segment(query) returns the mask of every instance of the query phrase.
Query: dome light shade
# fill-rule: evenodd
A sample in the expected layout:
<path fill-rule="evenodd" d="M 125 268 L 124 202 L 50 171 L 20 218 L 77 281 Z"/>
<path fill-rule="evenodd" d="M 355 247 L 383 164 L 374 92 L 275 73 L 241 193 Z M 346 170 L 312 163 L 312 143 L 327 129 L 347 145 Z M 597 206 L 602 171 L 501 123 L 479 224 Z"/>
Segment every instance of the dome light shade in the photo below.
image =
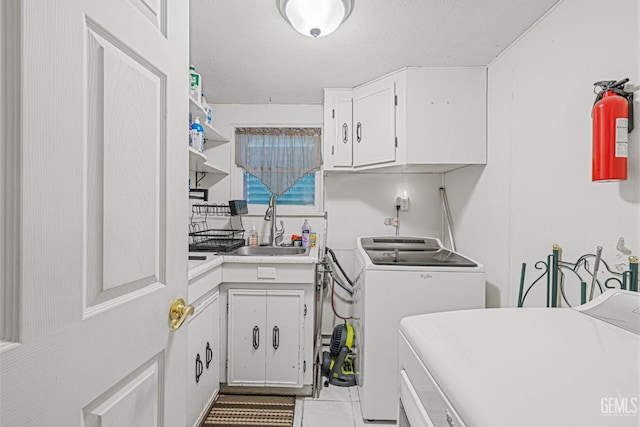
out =
<path fill-rule="evenodd" d="M 278 6 L 281 14 L 298 32 L 309 37 L 322 37 L 330 34 L 336 30 L 339 26 L 350 14 L 353 7 L 353 0 L 277 0 Z"/>

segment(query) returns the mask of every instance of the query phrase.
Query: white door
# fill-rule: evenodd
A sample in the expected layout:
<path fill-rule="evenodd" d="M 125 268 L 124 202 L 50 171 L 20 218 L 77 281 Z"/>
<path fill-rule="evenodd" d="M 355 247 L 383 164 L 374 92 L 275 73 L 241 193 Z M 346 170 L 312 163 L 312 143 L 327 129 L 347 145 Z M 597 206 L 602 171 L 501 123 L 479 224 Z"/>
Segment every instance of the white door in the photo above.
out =
<path fill-rule="evenodd" d="M 11 251 L 19 254 L 16 276 L 1 273 L 2 311 L 11 306 L 14 316 L 2 318 L 2 344 L 0 362 L 0 426 L 181 426 L 185 424 L 187 328 L 170 331 L 168 317 L 171 300 L 187 296 L 186 181 L 188 174 L 186 123 L 188 107 L 188 2 L 160 0 L 2 0 L 1 32 L 18 28 L 19 40 L 3 37 L 2 58 L 13 57 L 18 49 L 20 83 L 18 121 L 14 112 L 3 110 L 4 119 L 22 124 L 18 137 L 1 144 L 20 144 L 19 172 L 0 171 L 17 179 L 19 197 L 1 200 L 0 211 L 18 213 L 18 219 L 3 228 L 19 231 Z"/>
<path fill-rule="evenodd" d="M 395 81 L 386 79 L 378 81 L 354 90 L 353 95 L 353 166 L 362 166 L 396 161 L 395 160 L 396 147 L 395 142 Z"/>
<path fill-rule="evenodd" d="M 246 385 L 263 386 L 265 375 L 265 345 L 269 345 L 269 336 L 265 326 L 266 322 L 266 290 L 247 290 L 229 289 L 228 294 L 228 302 L 229 306 L 228 315 L 228 362 L 227 385 Z"/>
<path fill-rule="evenodd" d="M 270 290 L 267 294 L 267 331 L 269 335 L 269 342 L 265 345 L 266 355 L 266 373 L 265 378 L 267 386 L 302 387 L 303 377 L 303 362 L 304 314 L 304 291 L 300 290 L 296 291 Z"/>

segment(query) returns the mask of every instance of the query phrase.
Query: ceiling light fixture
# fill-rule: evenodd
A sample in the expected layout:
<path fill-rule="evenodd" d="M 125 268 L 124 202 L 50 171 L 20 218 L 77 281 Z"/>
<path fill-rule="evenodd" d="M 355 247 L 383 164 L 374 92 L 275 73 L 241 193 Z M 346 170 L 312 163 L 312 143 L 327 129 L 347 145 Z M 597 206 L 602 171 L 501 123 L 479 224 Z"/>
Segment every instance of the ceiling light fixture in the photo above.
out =
<path fill-rule="evenodd" d="M 316 38 L 328 35 L 335 31 L 349 16 L 353 8 L 353 0 L 276 0 L 281 14 L 292 26 L 296 30 L 306 36 Z"/>

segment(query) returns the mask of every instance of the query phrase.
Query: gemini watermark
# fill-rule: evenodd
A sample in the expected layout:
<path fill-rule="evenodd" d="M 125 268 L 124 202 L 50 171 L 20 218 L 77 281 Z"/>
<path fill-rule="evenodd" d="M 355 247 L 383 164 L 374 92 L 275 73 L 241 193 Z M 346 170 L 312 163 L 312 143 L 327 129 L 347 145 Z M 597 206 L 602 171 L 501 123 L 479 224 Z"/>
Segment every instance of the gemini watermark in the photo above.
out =
<path fill-rule="evenodd" d="M 634 416 L 638 415 L 639 402 L 637 397 L 603 397 L 601 400 L 601 414 L 604 416 Z"/>

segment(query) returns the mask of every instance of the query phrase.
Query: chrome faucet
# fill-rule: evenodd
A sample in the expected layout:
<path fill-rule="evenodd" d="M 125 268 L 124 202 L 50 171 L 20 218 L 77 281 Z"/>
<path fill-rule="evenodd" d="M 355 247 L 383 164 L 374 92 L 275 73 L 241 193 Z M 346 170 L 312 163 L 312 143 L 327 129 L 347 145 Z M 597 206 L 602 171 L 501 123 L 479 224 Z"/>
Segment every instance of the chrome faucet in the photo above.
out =
<path fill-rule="evenodd" d="M 277 246 L 281 244 L 283 239 L 284 230 L 284 226 L 283 221 L 280 221 L 281 229 L 277 229 L 276 219 L 276 200 L 274 195 L 270 195 L 269 204 L 264 217 L 265 221 L 270 221 L 270 229 L 269 246 Z"/>

